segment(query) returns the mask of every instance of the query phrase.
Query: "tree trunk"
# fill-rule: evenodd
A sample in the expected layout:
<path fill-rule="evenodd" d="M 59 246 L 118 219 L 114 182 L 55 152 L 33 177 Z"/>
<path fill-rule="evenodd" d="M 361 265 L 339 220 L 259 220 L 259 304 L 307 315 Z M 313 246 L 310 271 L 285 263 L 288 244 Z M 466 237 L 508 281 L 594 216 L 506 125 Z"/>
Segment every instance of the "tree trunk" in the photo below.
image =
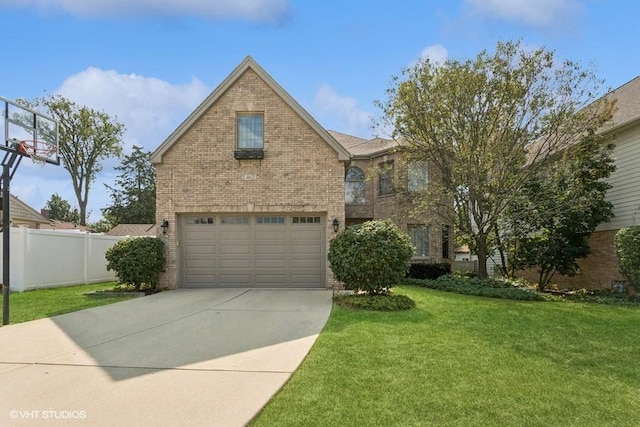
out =
<path fill-rule="evenodd" d="M 487 270 L 487 251 L 487 234 L 479 232 L 476 238 L 476 242 L 478 261 L 478 277 L 481 279 L 485 279 L 488 277 Z"/>
<path fill-rule="evenodd" d="M 80 225 L 85 226 L 86 226 L 86 209 L 87 205 L 86 201 L 80 201 L 79 204 L 80 204 L 79 208 L 80 218 Z"/>
<path fill-rule="evenodd" d="M 494 230 L 496 238 L 496 242 L 498 250 L 500 255 L 501 263 L 500 268 L 502 276 L 506 278 L 509 276 L 507 265 L 507 262 L 499 232 L 498 226 L 496 223 L 494 226 Z"/>

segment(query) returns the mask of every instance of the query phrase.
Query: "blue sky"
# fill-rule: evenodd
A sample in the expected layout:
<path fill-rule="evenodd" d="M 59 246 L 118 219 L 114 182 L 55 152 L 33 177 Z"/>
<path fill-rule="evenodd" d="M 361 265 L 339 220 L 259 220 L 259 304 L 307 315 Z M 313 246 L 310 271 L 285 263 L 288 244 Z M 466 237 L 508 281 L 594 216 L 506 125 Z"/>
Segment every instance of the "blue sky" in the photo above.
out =
<path fill-rule="evenodd" d="M 383 99 L 392 77 L 424 55 L 439 61 L 445 58 L 464 59 L 473 57 L 482 49 L 492 50 L 498 40 L 521 39 L 526 45 L 543 46 L 555 51 L 558 57 L 593 65 L 607 87 L 616 88 L 640 74 L 640 2 L 633 0 L 497 0 L 401 1 L 201 0 L 0 0 L 0 97 L 30 99 L 55 92 L 116 117 L 128 127 L 124 140 L 127 153 L 134 143 L 151 151 L 249 54 L 325 127 L 363 137 L 374 136 L 370 118 L 380 114 L 373 104 L 376 99 Z M 16 173 L 10 191 L 39 211 L 54 192 L 76 204 L 69 176 L 62 167 L 33 165 L 25 160 Z M 113 182 L 115 161 L 109 161 L 88 195 L 92 221 L 101 218 L 100 210 L 111 202 L 103 184 Z"/>

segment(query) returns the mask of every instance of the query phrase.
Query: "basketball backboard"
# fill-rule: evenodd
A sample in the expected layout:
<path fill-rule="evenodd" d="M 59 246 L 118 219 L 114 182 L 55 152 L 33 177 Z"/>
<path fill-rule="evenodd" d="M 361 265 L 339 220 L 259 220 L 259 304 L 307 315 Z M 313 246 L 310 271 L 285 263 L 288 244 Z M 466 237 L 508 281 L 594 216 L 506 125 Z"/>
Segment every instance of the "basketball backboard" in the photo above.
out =
<path fill-rule="evenodd" d="M 60 164 L 58 149 L 58 131 L 57 124 L 52 118 L 13 101 L 0 97 L 0 104 L 4 115 L 0 123 L 0 132 L 4 138 L 4 143 L 0 145 L 0 149 L 10 153 L 15 153 L 32 158 L 37 163 L 43 163 Z"/>

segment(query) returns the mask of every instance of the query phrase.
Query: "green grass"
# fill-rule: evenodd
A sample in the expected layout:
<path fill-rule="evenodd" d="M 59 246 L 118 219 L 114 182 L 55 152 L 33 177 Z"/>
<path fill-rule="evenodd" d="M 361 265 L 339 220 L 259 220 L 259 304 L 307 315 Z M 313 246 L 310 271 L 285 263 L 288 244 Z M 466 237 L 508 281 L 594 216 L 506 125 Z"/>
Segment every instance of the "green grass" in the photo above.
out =
<path fill-rule="evenodd" d="M 10 324 L 19 323 L 66 313 L 88 308 L 109 304 L 129 299 L 131 297 L 102 297 L 98 298 L 85 296 L 84 293 L 99 290 L 113 288 L 116 282 L 74 286 L 60 288 L 42 289 L 23 292 L 14 292 L 10 294 Z M 4 300 L 0 294 L 0 308 Z"/>
<path fill-rule="evenodd" d="M 397 425 L 416 426 L 640 426 L 640 333 L 640 308 L 577 303 L 528 302 L 490 299 L 406 286 L 395 290 L 414 298 L 416 309 L 400 312 L 378 312 L 356 311 L 335 306 L 326 327 L 300 368 L 253 422 L 253 426 L 393 426 Z"/>

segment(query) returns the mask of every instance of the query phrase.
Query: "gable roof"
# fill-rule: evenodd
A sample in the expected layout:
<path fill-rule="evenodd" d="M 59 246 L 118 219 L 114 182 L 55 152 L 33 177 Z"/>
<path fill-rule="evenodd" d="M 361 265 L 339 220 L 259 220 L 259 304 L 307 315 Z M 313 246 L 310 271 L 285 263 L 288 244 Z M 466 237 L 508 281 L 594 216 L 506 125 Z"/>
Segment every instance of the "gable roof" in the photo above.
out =
<path fill-rule="evenodd" d="M 106 235 L 117 236 L 156 236 L 156 228 L 155 224 L 118 224 L 112 229 L 105 233 Z"/>
<path fill-rule="evenodd" d="M 49 220 L 43 216 L 33 208 L 13 195 L 10 195 L 9 208 L 11 221 L 18 222 L 24 222 L 40 224 L 48 224 Z M 2 208 L 0 204 L 0 212 Z"/>
<path fill-rule="evenodd" d="M 640 76 L 638 76 L 607 94 L 605 98 L 609 100 L 616 100 L 615 111 L 614 111 L 610 127 L 605 128 L 604 133 L 608 133 L 633 124 L 640 120 Z"/>
<path fill-rule="evenodd" d="M 358 158 L 367 158 L 385 154 L 394 148 L 399 147 L 399 143 L 395 139 L 375 138 L 369 140 L 349 135 L 334 131 L 329 131 L 330 134 L 342 145 L 346 148 L 353 157 Z"/>
<path fill-rule="evenodd" d="M 291 108 L 338 154 L 338 159 L 342 161 L 348 161 L 350 158 L 348 151 L 343 147 L 301 106 L 261 67 L 257 63 L 252 57 L 247 56 L 221 84 L 187 117 L 161 145 L 152 153 L 150 158 L 152 163 L 156 164 L 161 163 L 163 155 L 209 108 L 217 102 L 219 98 L 225 94 L 248 69 L 252 70 Z"/>

